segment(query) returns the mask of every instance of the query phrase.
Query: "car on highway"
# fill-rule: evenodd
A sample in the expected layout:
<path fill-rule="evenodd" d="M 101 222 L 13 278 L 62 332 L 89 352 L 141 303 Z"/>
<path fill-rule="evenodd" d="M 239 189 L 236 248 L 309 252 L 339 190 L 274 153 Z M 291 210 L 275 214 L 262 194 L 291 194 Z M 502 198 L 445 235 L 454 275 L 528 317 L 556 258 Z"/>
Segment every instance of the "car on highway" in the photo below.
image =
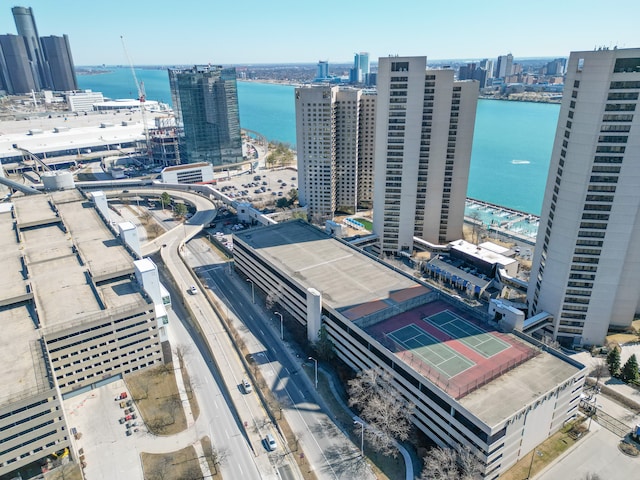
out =
<path fill-rule="evenodd" d="M 245 393 L 248 394 L 252 392 L 252 387 L 248 380 L 246 379 L 242 379 L 242 386 Z"/>
<path fill-rule="evenodd" d="M 189 289 L 189 293 L 193 295 L 197 294 L 198 292 L 197 287 L 195 285 L 191 285 Z"/>
<path fill-rule="evenodd" d="M 277 443 L 273 435 L 269 433 L 269 434 L 266 435 L 265 440 L 266 445 L 269 451 L 275 451 L 277 448 Z"/>

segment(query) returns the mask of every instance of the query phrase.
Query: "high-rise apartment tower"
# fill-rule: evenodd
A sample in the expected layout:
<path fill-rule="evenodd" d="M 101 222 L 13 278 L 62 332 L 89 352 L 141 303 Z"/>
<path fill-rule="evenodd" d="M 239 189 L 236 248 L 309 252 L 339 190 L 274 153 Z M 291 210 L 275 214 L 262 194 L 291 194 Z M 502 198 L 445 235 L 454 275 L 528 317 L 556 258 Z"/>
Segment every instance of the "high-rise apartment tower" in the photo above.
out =
<path fill-rule="evenodd" d="M 454 70 L 426 70 L 426 57 L 385 57 L 378 60 L 378 92 L 376 116 L 374 210 L 374 231 L 379 235 L 382 252 L 387 254 L 413 250 L 413 238 L 418 237 L 435 244 L 441 244 L 461 238 L 478 92 L 478 81 L 454 81 Z"/>
<path fill-rule="evenodd" d="M 180 144 L 181 156 L 188 163 L 208 162 L 215 166 L 242 162 L 242 145 L 237 94 L 236 73 L 235 68 L 224 68 L 220 66 L 195 66 L 188 69 L 169 69 L 170 88 L 178 126 L 181 130 Z"/>
<path fill-rule="evenodd" d="M 373 177 L 373 141 L 375 125 L 375 93 L 352 88 L 323 86 L 297 87 L 295 91 L 298 161 L 299 202 L 306 207 L 309 217 L 316 223 L 332 219 L 336 210 L 353 214 L 359 206 L 370 206 Z"/>
<path fill-rule="evenodd" d="M 622 329 L 629 326 L 640 306 L 640 196 L 638 192 L 640 175 L 640 49 L 616 49 L 571 53 L 567 66 L 567 76 L 548 176 L 528 293 L 529 314 L 548 312 L 554 316 L 553 335 L 561 342 L 580 344 L 602 344 L 609 328 Z"/>
<path fill-rule="evenodd" d="M 510 52 L 509 54 L 497 57 L 495 77 L 500 78 L 504 78 L 508 76 L 513 74 L 513 56 Z"/>

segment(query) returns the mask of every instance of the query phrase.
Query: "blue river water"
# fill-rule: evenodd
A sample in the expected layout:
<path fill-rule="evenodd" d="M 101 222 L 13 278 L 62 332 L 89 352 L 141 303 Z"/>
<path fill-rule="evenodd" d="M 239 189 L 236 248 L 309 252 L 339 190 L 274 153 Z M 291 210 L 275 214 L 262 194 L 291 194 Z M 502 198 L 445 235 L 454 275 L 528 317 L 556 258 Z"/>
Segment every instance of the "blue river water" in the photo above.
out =
<path fill-rule="evenodd" d="M 559 105 L 488 100 L 479 100 L 477 112 L 467 196 L 487 202 L 536 215 L 540 213 L 559 111 Z M 250 82 L 238 82 L 238 94 L 241 128 L 258 131 L 270 140 L 275 140 L 295 145 L 295 111 L 293 86 Z M 107 73 L 78 76 L 79 88 L 102 92 L 106 96 L 112 98 L 135 98 L 137 94 L 136 86 L 129 68 L 109 68 Z M 144 82 L 147 98 L 171 104 L 171 98 L 167 71 L 162 69 L 135 69 L 138 80 Z"/>

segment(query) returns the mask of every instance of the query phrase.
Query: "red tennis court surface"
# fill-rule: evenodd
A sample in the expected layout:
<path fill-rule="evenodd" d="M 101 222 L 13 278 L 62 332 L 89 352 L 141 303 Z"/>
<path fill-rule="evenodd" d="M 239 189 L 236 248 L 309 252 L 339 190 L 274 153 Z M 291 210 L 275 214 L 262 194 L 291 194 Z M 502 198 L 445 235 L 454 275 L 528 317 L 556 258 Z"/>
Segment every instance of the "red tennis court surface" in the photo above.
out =
<path fill-rule="evenodd" d="M 462 311 L 443 301 L 434 301 L 376 324 L 366 329 L 369 334 L 419 373 L 456 399 L 461 398 L 480 387 L 537 355 L 539 350 L 529 346 L 512 336 L 499 332 L 488 325 L 479 322 Z M 467 360 L 472 366 L 452 376 L 428 361 L 419 352 L 424 346 L 413 349 L 398 341 L 393 333 L 409 325 L 414 325 L 442 344 L 454 351 L 456 355 Z M 489 335 L 495 337 L 496 341 L 504 342 L 505 348 L 488 358 L 469 346 L 468 338 L 453 337 L 428 321 L 428 317 L 447 311 L 451 312 L 479 329 L 478 334 L 485 336 Z"/>

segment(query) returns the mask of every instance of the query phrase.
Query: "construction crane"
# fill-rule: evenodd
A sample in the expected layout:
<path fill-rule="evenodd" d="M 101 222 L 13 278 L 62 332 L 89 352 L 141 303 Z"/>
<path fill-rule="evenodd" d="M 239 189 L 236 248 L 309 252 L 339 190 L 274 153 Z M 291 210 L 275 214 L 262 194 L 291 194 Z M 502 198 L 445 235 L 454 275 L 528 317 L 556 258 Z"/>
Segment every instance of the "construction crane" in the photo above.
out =
<path fill-rule="evenodd" d="M 120 36 L 124 52 L 130 67 L 134 81 L 136 85 L 142 118 L 145 138 L 145 143 L 147 150 L 147 159 L 151 164 L 152 160 L 152 151 L 150 137 L 146 117 L 146 111 L 145 106 L 146 96 L 144 88 L 144 83 L 138 81 L 134 66 L 131 58 L 126 47 L 125 41 L 123 36 Z"/>

